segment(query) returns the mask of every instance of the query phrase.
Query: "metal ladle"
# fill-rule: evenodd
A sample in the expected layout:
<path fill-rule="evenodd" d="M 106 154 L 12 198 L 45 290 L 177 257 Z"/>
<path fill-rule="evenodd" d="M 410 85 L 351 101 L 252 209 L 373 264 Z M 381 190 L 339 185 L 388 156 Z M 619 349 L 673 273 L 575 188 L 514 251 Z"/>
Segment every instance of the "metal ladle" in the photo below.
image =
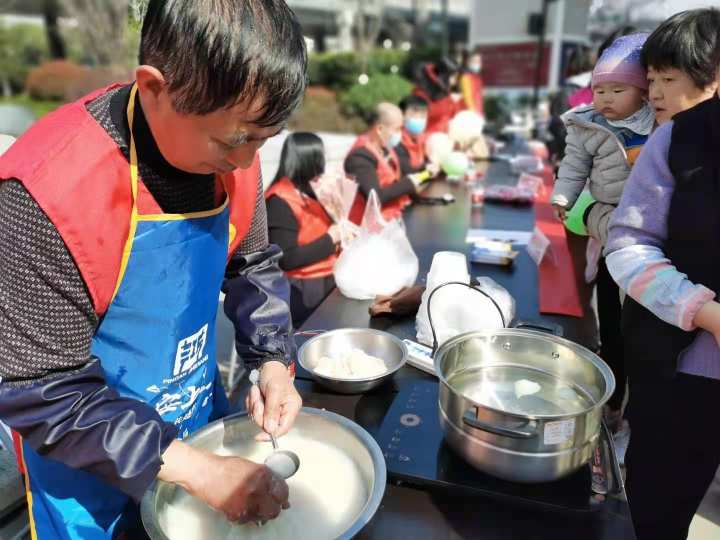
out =
<path fill-rule="evenodd" d="M 273 447 L 273 453 L 266 458 L 264 464 L 275 474 L 285 480 L 293 476 L 299 468 L 300 464 L 300 460 L 296 453 L 288 450 L 280 450 L 276 438 L 273 433 L 268 433 Z M 259 371 L 254 370 L 250 373 L 249 380 L 253 385 L 257 385 L 259 378 Z"/>

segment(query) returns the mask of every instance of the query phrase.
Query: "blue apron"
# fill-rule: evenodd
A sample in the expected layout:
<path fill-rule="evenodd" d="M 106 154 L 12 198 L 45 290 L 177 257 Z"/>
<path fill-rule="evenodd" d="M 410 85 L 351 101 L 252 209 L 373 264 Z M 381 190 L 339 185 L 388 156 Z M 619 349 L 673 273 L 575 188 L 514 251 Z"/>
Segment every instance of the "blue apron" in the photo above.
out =
<path fill-rule="evenodd" d="M 215 353 L 215 321 L 218 299 L 226 265 L 229 239 L 229 211 L 227 201 L 215 210 L 190 214 L 139 215 L 137 211 L 138 176 L 135 142 L 131 132 L 130 151 L 130 172 L 133 200 L 130 230 L 113 299 L 93 339 L 91 353 L 100 359 L 108 384 L 124 396 L 139 400 L 155 408 L 164 421 L 177 425 L 180 438 L 184 438 L 227 410 L 227 402 L 218 374 Z M 90 540 L 115 538 L 125 526 L 126 511 L 134 506 L 128 497 L 91 474 L 70 468 L 57 461 L 43 458 L 24 443 L 23 449 L 27 478 L 32 539 L 45 540 Z M 134 85 L 128 107 L 128 121 L 132 127 L 136 89 Z"/>

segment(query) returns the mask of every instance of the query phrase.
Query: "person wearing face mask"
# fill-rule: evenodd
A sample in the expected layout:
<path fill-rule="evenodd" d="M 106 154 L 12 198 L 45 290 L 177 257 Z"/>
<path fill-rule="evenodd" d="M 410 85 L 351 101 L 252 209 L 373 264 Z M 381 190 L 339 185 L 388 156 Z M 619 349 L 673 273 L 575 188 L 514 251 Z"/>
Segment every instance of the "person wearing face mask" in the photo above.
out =
<path fill-rule="evenodd" d="M 369 122 L 371 128 L 357 139 L 346 158 L 344 164 L 345 172 L 358 183 L 358 193 L 350 215 L 350 220 L 356 223 L 361 223 L 366 202 L 371 191 L 375 189 L 382 207 L 382 211 L 384 219 L 395 219 L 401 216 L 403 209 L 411 204 L 411 197 L 416 194 L 421 179 L 416 176 L 403 175 L 396 149 L 401 142 L 404 119 L 402 111 L 396 105 L 386 102 L 378 104 Z"/>
<path fill-rule="evenodd" d="M 427 100 L 411 94 L 400 103 L 400 107 L 404 115 L 404 124 L 401 141 L 396 150 L 400 163 L 401 173 L 406 174 L 422 173 L 426 170 L 428 162 L 425 150 L 427 136 L 425 132 L 427 126 L 428 110 Z"/>
<path fill-rule="evenodd" d="M 412 92 L 416 96 L 423 98 L 428 104 L 428 118 L 426 130 L 427 135 L 437 132 L 447 133 L 450 120 L 465 107 L 459 85 L 459 69 L 457 64 L 449 58 L 445 58 L 436 64 L 428 64 L 421 66 L 416 78 L 416 85 Z"/>
<path fill-rule="evenodd" d="M 468 110 L 473 111 L 484 116 L 484 85 L 481 73 L 482 69 L 482 56 L 476 48 L 473 52 L 463 51 L 463 69 L 460 78 L 460 87 L 465 105 Z"/>

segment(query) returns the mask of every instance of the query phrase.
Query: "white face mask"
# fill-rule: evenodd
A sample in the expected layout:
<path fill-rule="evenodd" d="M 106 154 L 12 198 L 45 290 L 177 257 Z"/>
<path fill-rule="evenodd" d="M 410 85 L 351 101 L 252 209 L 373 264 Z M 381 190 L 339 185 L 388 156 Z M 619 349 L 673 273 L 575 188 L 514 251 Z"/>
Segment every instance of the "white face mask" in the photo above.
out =
<path fill-rule="evenodd" d="M 473 73 L 480 73 L 482 70 L 482 64 L 478 63 L 473 63 L 475 64 L 469 64 L 468 66 L 468 70 Z"/>
<path fill-rule="evenodd" d="M 401 132 L 394 132 L 390 137 L 388 141 L 388 148 L 392 149 L 399 145 L 402 139 L 402 135 Z"/>

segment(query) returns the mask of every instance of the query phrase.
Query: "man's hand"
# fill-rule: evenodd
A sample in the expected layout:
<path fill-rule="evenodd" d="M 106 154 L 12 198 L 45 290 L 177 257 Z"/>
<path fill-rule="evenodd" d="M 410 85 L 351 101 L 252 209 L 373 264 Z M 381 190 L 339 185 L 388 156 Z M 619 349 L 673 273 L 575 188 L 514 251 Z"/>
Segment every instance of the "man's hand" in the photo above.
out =
<path fill-rule="evenodd" d="M 260 372 L 260 379 L 257 385 L 253 385 L 246 399 L 247 410 L 254 422 L 265 432 L 258 437 L 263 440 L 268 440 L 267 432 L 278 437 L 288 432 L 295 420 L 302 406 L 302 399 L 295 388 L 289 371 L 285 365 L 276 361 L 264 363 Z"/>
<path fill-rule="evenodd" d="M 720 303 L 714 301 L 710 301 L 703 305 L 697 313 L 693 321 L 694 325 L 713 334 L 719 346 L 720 346 Z"/>
<path fill-rule="evenodd" d="M 429 172 L 427 170 L 420 172 L 406 175 L 413 183 L 416 189 L 417 190 L 421 185 L 430 180 L 431 177 Z"/>
<path fill-rule="evenodd" d="M 283 509 L 289 508 L 287 484 L 266 467 L 238 457 L 223 457 L 196 449 L 180 441 L 174 441 L 162 456 L 164 462 L 158 478 L 163 481 L 179 485 L 185 489 L 188 493 L 224 514 L 229 521 L 243 523 L 248 522 L 265 521 L 276 518 Z"/>
<path fill-rule="evenodd" d="M 559 221 L 563 222 L 567 219 L 566 218 L 567 209 L 563 206 L 555 204 L 553 204 L 553 209 L 556 217 Z"/>

